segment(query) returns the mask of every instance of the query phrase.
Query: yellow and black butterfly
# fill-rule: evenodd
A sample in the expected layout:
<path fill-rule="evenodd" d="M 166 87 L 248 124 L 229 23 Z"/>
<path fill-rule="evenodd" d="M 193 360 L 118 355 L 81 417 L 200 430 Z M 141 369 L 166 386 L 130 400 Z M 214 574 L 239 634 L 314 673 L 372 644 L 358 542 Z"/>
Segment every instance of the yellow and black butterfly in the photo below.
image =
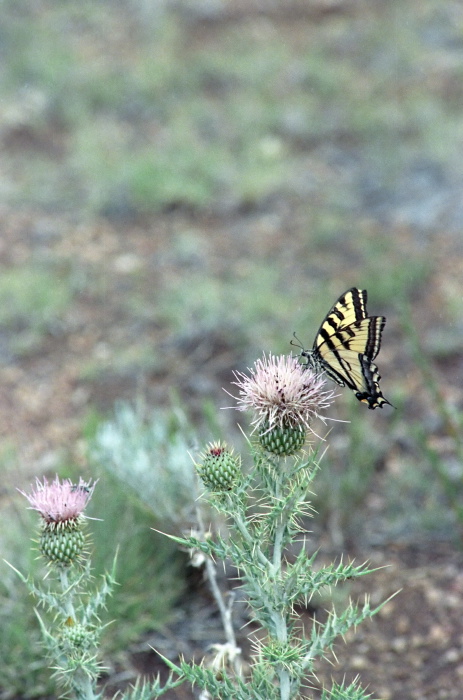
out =
<path fill-rule="evenodd" d="M 307 366 L 318 372 L 323 372 L 332 380 L 340 385 L 349 387 L 355 394 L 358 400 L 368 405 L 370 410 L 390 403 L 382 394 L 379 384 L 380 378 L 377 365 L 373 362 L 379 351 L 381 343 L 381 336 L 386 320 L 383 316 L 367 316 L 367 291 L 351 288 L 340 296 L 328 313 L 321 325 L 316 336 L 312 350 L 301 352 L 301 356 L 307 358 Z"/>

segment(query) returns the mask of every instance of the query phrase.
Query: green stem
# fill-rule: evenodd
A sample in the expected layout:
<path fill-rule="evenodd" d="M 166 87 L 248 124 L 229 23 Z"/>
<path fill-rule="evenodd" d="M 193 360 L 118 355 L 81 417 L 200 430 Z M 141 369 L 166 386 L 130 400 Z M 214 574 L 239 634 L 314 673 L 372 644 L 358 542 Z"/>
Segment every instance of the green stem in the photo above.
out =
<path fill-rule="evenodd" d="M 238 513 L 234 513 L 233 518 L 236 526 L 244 540 L 249 546 L 251 551 L 256 554 L 258 560 L 261 565 L 268 569 L 270 564 L 269 560 L 264 554 L 261 549 L 253 538 L 247 527 L 246 519 L 244 521 Z"/>
<path fill-rule="evenodd" d="M 68 668 L 67 672 L 72 674 L 72 688 L 75 700 L 97 700 L 98 695 L 95 695 L 95 682 L 90 673 L 85 670 L 84 665 L 80 665 L 80 667 L 75 667 L 72 671 Z M 76 614 L 74 604 L 74 586 L 70 583 L 67 569 L 61 568 L 59 572 L 59 578 L 62 590 L 64 608 L 65 614 L 72 618 L 73 622 L 76 622 Z"/>
<path fill-rule="evenodd" d="M 275 583 L 280 604 L 279 608 L 280 610 L 284 609 L 285 604 L 284 595 L 284 589 L 282 572 L 283 552 L 283 544 L 288 525 L 291 508 L 284 508 L 281 515 L 281 519 L 275 529 L 273 540 L 273 551 L 271 571 L 271 575 Z M 288 632 L 287 621 L 285 615 L 278 611 L 273 611 L 272 616 L 275 629 L 276 638 L 281 645 L 286 645 L 288 642 Z M 291 685 L 289 672 L 283 665 L 279 664 L 276 668 L 280 684 L 280 700 L 289 700 L 291 695 Z M 272 495 L 272 499 L 278 501 L 284 497 L 284 487 L 285 475 L 284 466 L 280 463 L 277 473 L 279 477 L 274 485 L 274 491 Z"/>
<path fill-rule="evenodd" d="M 275 578 L 281 572 L 282 552 L 282 544 L 285 531 L 287 523 L 282 521 L 277 527 L 275 532 L 273 552 L 273 559 L 272 574 Z"/>
<path fill-rule="evenodd" d="M 75 700 L 97 700 L 97 696 L 94 692 L 93 682 L 88 675 L 81 671 L 82 672 L 76 671 L 73 686 Z"/>
<path fill-rule="evenodd" d="M 70 589 L 68 574 L 67 570 L 65 568 L 61 568 L 59 573 L 60 581 L 63 593 L 63 598 L 66 614 L 71 617 L 75 620 L 75 611 L 73 603 L 73 595 Z"/>

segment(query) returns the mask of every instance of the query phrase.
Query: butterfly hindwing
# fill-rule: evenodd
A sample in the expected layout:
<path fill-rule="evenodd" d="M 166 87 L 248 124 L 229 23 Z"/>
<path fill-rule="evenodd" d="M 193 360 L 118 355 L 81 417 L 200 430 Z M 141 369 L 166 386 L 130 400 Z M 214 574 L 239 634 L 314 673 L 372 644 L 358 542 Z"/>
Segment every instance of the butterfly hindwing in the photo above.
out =
<path fill-rule="evenodd" d="M 382 332 L 386 319 L 381 316 L 368 317 L 366 307 L 367 291 L 353 288 L 343 294 L 332 307 L 319 328 L 312 350 L 302 353 L 308 360 L 308 364 L 316 370 L 325 372 L 328 377 L 340 385 L 349 387 L 360 401 L 366 403 L 372 409 L 389 402 L 382 395 L 379 384 L 380 377 L 377 366 L 373 361 L 379 352 Z"/>
<path fill-rule="evenodd" d="M 357 390 L 355 393 L 358 400 L 367 404 L 369 408 L 373 409 L 377 407 L 381 407 L 385 404 L 391 405 L 389 401 L 383 396 L 379 385 L 380 376 L 378 370 L 377 365 L 364 356 L 361 357 L 362 373 L 364 380 L 365 389 L 362 391 Z"/>

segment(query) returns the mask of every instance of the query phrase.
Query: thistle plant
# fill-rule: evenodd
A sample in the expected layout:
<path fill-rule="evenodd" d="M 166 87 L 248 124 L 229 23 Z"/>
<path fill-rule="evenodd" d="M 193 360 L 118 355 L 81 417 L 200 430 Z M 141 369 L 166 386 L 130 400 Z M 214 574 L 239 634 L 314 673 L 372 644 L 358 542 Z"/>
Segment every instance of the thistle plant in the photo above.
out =
<path fill-rule="evenodd" d="M 372 608 L 367 597 L 361 604 L 349 602 L 341 613 L 333 608 L 323 621 L 314 620 L 310 631 L 304 633 L 297 611 L 299 605 L 307 605 L 315 595 L 327 593 L 332 587 L 368 574 L 368 565 L 339 562 L 322 565 L 306 543 L 304 524 L 313 514 L 310 499 L 312 484 L 319 470 L 324 441 L 315 434 L 314 419 L 325 421 L 334 397 L 322 378 L 300 364 L 296 358 L 268 356 L 258 360 L 248 374 L 235 373 L 236 410 L 251 412 L 251 433 L 245 438 L 250 457 L 244 459 L 223 441 L 208 443 L 198 455 L 195 471 L 204 495 L 197 503 L 197 527 L 182 536 L 166 535 L 191 552 L 192 561 L 203 564 L 223 623 L 225 642 L 215 643 L 211 660 L 198 663 L 181 660 L 177 663 L 163 657 L 171 675 L 162 683 L 159 677 L 152 682 L 139 680 L 134 687 L 117 696 L 124 700 L 154 700 L 186 682 L 200 689 L 200 700 L 293 700 L 302 696 L 324 700 L 366 700 L 370 697 L 357 681 L 320 688 L 317 678 L 317 662 L 323 657 L 329 657 L 336 642 L 350 629 L 373 616 L 382 606 Z M 78 484 L 56 478 L 52 483 L 38 481 L 30 494 L 22 492 L 31 507 L 40 513 L 42 525 L 37 546 L 49 569 L 40 585 L 18 573 L 36 599 L 54 616 L 50 623 L 37 614 L 55 674 L 67 697 L 83 700 L 100 698 L 95 688 L 101 668 L 97 653 L 102 626 L 98 615 L 115 584 L 114 573 L 105 576 L 96 591 L 91 576 L 84 511 L 96 484 L 80 480 Z M 233 602 L 238 592 L 248 604 L 253 629 L 251 658 L 242 659 L 235 628 Z M 227 599 L 217 582 L 217 560 L 228 561 L 235 568 L 238 585 Z M 217 512 L 217 521 L 227 525 L 212 532 L 204 526 L 205 512 L 210 523 L 211 508 Z"/>
<path fill-rule="evenodd" d="M 20 491 L 27 499 L 31 509 L 37 510 L 41 517 L 40 533 L 36 545 L 47 566 L 47 572 L 42 581 L 36 582 L 14 569 L 41 606 L 47 610 L 47 617 L 53 621 L 49 625 L 35 609 L 54 674 L 66 697 L 72 697 L 78 700 L 94 700 L 101 697 L 96 691 L 96 683 L 103 669 L 97 655 L 99 640 L 103 627 L 99 619 L 99 613 L 115 584 L 113 573 L 104 577 L 98 588 L 94 589 L 91 575 L 85 516 L 83 512 L 94 491 L 95 482 L 81 480 L 75 485 L 68 478 L 61 481 L 57 476 L 50 484 L 45 477 L 42 483 L 38 478 L 30 493 Z"/>
<path fill-rule="evenodd" d="M 205 498 L 228 524 L 228 538 L 218 533 L 207 537 L 200 521 L 200 531 L 184 537 L 171 537 L 181 546 L 203 554 L 210 583 L 221 613 L 228 643 L 216 646 L 216 658 L 211 665 L 164 660 L 174 674 L 164 686 L 138 688 L 136 698 L 158 697 L 180 681 L 187 681 L 203 690 L 200 698 L 222 698 L 226 700 L 288 700 L 301 697 L 302 689 L 311 689 L 325 700 L 360 700 L 372 697 L 355 682 L 317 690 L 316 663 L 322 657 L 329 655 L 336 641 L 351 628 L 374 615 L 382 606 L 372 609 L 367 598 L 361 605 L 350 602 L 342 613 L 331 610 L 323 623 L 315 621 L 309 634 L 305 636 L 298 625 L 297 604 L 307 604 L 315 595 L 343 582 L 369 574 L 366 566 L 340 562 L 323 566 L 316 563 L 317 553 L 306 550 L 303 526 L 304 519 L 313 515 L 309 498 L 310 488 L 320 466 L 316 458 L 320 450 L 310 442 L 316 439 L 312 423 L 317 416 L 323 419 L 334 397 L 325 387 L 324 379 L 301 366 L 294 357 L 264 357 L 250 371 L 250 375 L 236 372 L 234 384 L 238 387 L 237 410 L 251 410 L 253 431 L 248 441 L 252 463 L 246 472 L 241 466 L 241 459 L 224 443 L 210 443 L 201 454 L 196 469 L 206 489 Z M 242 594 L 250 606 L 253 621 L 261 630 L 254 638 L 254 649 L 245 674 L 238 662 L 240 651 L 236 644 L 230 606 L 226 606 L 215 579 L 215 562 L 228 559 L 236 569 Z"/>

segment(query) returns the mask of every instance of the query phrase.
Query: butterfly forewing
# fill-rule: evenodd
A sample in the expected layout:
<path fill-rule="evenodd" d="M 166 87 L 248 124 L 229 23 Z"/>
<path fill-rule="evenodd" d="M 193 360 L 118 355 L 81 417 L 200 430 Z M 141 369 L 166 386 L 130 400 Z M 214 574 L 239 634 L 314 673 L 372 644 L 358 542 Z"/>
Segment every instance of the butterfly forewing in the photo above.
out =
<path fill-rule="evenodd" d="M 336 302 L 330 310 L 323 321 L 318 332 L 314 347 L 318 346 L 324 340 L 334 335 L 347 326 L 357 321 L 361 321 L 367 317 L 366 307 L 367 297 L 367 291 L 353 288 L 343 294 Z"/>

